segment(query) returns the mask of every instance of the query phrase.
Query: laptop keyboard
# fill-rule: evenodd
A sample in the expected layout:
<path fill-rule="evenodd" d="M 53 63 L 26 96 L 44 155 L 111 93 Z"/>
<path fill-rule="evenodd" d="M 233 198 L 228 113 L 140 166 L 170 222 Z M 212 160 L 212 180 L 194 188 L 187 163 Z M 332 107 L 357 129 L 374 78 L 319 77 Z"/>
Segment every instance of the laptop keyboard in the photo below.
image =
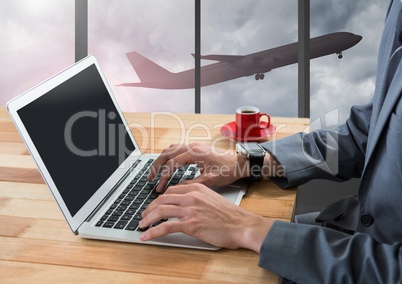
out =
<path fill-rule="evenodd" d="M 156 192 L 155 188 L 159 181 L 160 173 L 155 180 L 148 182 L 147 179 L 151 166 L 154 160 L 150 158 L 136 176 L 132 179 L 130 183 L 122 193 L 118 197 L 96 224 L 95 226 L 115 229 L 135 231 L 142 231 L 147 230 L 138 228 L 138 224 L 141 219 L 141 214 L 153 200 L 163 193 Z M 198 165 L 187 165 L 179 169 L 178 168 L 166 186 L 174 185 L 184 180 L 193 179 L 198 171 Z M 155 226 L 168 220 L 161 220 L 151 225 Z M 138 164 L 142 161 L 137 161 L 136 164 Z"/>

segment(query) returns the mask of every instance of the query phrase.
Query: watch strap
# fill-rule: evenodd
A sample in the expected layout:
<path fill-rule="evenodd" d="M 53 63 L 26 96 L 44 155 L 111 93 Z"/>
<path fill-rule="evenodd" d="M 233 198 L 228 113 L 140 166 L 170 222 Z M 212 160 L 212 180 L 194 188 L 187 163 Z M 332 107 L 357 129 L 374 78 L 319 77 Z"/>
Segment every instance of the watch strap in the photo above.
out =
<path fill-rule="evenodd" d="M 262 169 L 265 155 L 250 155 L 249 158 L 250 173 L 250 177 L 249 177 L 251 181 L 260 181 L 262 178 Z"/>

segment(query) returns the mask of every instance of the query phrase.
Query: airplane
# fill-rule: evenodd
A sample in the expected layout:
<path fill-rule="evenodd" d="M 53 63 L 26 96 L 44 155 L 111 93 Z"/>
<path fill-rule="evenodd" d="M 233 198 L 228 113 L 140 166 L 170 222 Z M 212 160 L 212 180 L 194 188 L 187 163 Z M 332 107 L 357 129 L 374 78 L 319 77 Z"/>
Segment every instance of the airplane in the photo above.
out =
<path fill-rule="evenodd" d="M 255 75 L 255 80 L 264 80 L 265 74 L 273 69 L 293 64 L 298 62 L 298 42 L 290 44 L 246 55 L 207 55 L 201 56 L 201 59 L 206 60 L 218 61 L 219 62 L 207 65 L 201 67 L 201 87 L 210 85 L 246 76 Z M 135 51 L 126 54 L 130 62 L 142 82 L 120 84 L 117 86 L 140 87 L 162 89 L 187 89 L 194 88 L 195 84 L 195 78 L 194 69 L 187 70 L 176 73 L 170 72 L 137 52 Z M 362 36 L 347 32 L 336 32 L 317 37 L 310 39 L 310 59 L 316 58 L 331 54 L 337 54 L 340 60 L 343 56 L 343 51 L 352 47 L 362 40 Z"/>

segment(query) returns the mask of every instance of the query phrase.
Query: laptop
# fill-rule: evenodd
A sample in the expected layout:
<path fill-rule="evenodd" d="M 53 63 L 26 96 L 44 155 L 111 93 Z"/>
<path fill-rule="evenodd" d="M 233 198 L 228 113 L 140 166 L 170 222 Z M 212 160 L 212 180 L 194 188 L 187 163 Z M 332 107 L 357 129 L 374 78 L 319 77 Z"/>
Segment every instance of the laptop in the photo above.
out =
<path fill-rule="evenodd" d="M 139 240 L 141 229 L 137 226 L 144 208 L 160 195 L 153 190 L 158 181 L 147 182 L 147 178 L 151 165 L 158 155 L 150 154 L 142 154 L 121 111 L 103 72 L 94 56 L 89 56 L 7 103 L 7 109 L 18 130 L 73 233 L 84 238 L 181 247 L 213 250 L 220 249 L 183 233 L 174 233 L 144 243 Z M 247 184 L 237 183 L 225 187 L 213 189 L 238 206 L 247 189 Z M 183 180 L 196 177 L 200 173 L 196 165 L 187 165 L 176 171 L 170 182 L 175 185 Z M 168 222 L 172 220 L 161 220 L 151 226 L 156 226 L 163 222 Z"/>

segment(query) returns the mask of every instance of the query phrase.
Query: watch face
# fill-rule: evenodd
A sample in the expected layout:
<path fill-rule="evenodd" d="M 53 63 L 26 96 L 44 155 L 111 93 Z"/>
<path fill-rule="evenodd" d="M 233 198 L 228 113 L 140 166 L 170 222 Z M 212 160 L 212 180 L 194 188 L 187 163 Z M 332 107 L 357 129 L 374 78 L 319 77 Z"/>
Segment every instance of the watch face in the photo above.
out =
<path fill-rule="evenodd" d="M 263 149 L 258 145 L 260 144 L 252 142 L 254 143 L 247 143 L 246 142 L 245 147 L 248 152 L 261 152 Z"/>
<path fill-rule="evenodd" d="M 251 155 L 255 155 L 259 156 L 261 155 L 265 155 L 265 151 L 258 143 L 254 142 L 250 143 L 238 143 L 236 149 L 237 147 L 237 152 L 243 156 L 247 156 L 247 154 Z"/>

